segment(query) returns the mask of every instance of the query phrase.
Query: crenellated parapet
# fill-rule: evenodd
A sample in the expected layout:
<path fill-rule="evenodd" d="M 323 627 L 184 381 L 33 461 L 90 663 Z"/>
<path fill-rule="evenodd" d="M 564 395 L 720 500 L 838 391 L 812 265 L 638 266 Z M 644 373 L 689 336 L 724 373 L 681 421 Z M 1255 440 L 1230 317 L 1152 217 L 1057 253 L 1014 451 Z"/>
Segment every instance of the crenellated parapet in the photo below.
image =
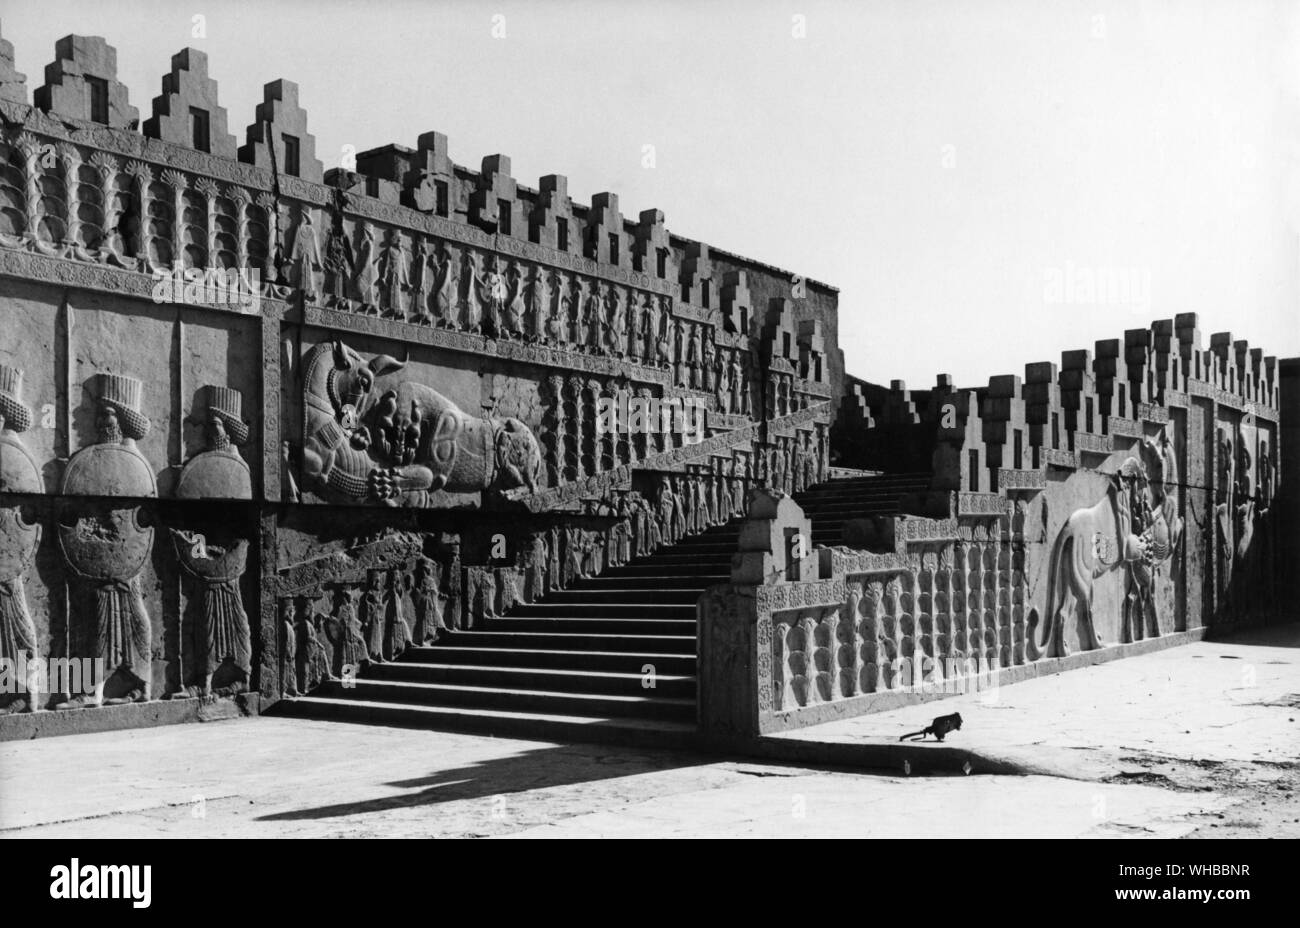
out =
<path fill-rule="evenodd" d="M 26 81 L 26 75 L 19 72 L 15 69 L 14 49 L 12 43 L 0 37 L 0 99 L 23 104 L 27 104 Z"/>
<path fill-rule="evenodd" d="M 235 136 L 228 131 L 226 109 L 219 105 L 217 82 L 209 76 L 207 54 L 192 48 L 185 48 L 172 57 L 170 73 L 163 76 L 161 94 L 153 99 L 152 116 L 143 124 L 144 136 L 230 159 L 237 157 Z"/>
<path fill-rule="evenodd" d="M 393 144 L 335 160 L 319 153 L 297 84 L 268 82 L 238 148 L 206 57 L 191 48 L 176 54 L 143 129 L 117 76 L 116 52 L 100 37 L 65 38 L 30 106 L 6 45 L 0 48 L 0 297 L 9 326 L 0 341 L 0 535 L 6 652 L 107 660 L 111 679 L 87 693 L 53 692 L 0 705 L 0 712 L 179 699 L 289 697 L 490 615 L 734 517 L 760 483 L 794 493 L 825 479 L 839 372 L 834 288 L 672 234 L 660 209 L 625 214 L 613 192 L 576 204 L 562 175 L 546 175 L 534 190 L 514 178 L 508 157 L 491 154 L 475 170 L 455 163 L 442 133 L 422 132 L 414 150 Z M 678 411 L 670 428 L 629 428 L 628 417 Z M 779 306 L 767 332 L 765 308 Z"/>

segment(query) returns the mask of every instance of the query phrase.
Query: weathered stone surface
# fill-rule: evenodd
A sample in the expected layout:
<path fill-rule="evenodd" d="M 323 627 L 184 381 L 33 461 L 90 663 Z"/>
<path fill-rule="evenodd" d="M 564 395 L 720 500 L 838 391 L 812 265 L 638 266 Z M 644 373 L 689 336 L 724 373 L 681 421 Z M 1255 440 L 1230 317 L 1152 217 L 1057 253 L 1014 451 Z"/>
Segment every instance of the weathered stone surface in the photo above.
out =
<path fill-rule="evenodd" d="M 235 137 L 228 131 L 226 110 L 218 104 L 217 82 L 209 77 L 207 54 L 192 48 L 185 48 L 172 57 L 170 72 L 162 77 L 162 94 L 153 99 L 152 116 L 143 123 L 144 136 L 210 153 L 216 156 L 231 159 L 236 157 Z M 195 131 L 195 117 L 203 120 L 203 129 Z M 199 134 L 208 147 L 200 147 Z"/>
<path fill-rule="evenodd" d="M 117 64 L 116 49 L 106 43 L 103 37 L 68 35 L 56 43 L 55 61 L 46 67 L 44 84 L 35 91 L 34 102 L 36 107 L 58 117 L 89 122 L 98 122 L 110 128 L 134 130 L 139 119 L 138 110 L 129 104 L 127 88 L 117 80 Z M 102 113 L 92 112 L 92 84 L 102 90 L 105 107 Z"/>
<path fill-rule="evenodd" d="M 0 98 L 21 104 L 27 103 L 25 80 L 27 76 L 15 70 L 14 63 L 14 48 L 12 43 L 0 37 Z"/>

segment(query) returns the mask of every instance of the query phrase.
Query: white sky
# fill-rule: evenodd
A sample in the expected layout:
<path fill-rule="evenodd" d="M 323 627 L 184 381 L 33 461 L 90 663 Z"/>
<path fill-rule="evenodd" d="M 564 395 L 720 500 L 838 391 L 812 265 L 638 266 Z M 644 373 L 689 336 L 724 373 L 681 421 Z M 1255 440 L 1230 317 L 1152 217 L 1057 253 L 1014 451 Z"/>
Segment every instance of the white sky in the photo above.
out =
<path fill-rule="evenodd" d="M 5 0 L 0 20 L 32 93 L 61 35 L 102 34 L 118 49 L 119 71 L 144 119 L 174 52 L 189 44 L 207 52 L 239 143 L 266 82 L 282 77 L 297 81 L 325 167 L 336 166 L 342 146 L 414 145 L 419 132 L 445 131 L 453 160 L 475 168 L 486 153 L 510 154 L 516 179 L 532 187 L 544 173 L 565 173 L 579 202 L 604 189 L 617 192 L 625 216 L 660 207 L 673 231 L 839 286 L 841 339 L 849 372 L 878 382 L 900 377 L 921 388 L 945 371 L 966 387 L 1093 342 L 1180 312 L 1198 311 L 1205 335 L 1225 328 L 1278 356 L 1300 356 L 1300 3 L 1243 0 L 846 2 L 679 0 L 643 2 L 348 2 L 344 0 Z M 1048 296 L 1049 273 L 1112 271 L 1150 289 L 1125 305 L 1103 305 L 1078 292 Z M 207 38 L 191 38 L 194 15 L 206 16 Z M 504 16 L 505 38 L 492 37 L 495 15 Z M 643 167 L 644 145 L 654 145 L 655 167 Z M 794 38 L 796 14 L 804 17 L 806 37 Z"/>

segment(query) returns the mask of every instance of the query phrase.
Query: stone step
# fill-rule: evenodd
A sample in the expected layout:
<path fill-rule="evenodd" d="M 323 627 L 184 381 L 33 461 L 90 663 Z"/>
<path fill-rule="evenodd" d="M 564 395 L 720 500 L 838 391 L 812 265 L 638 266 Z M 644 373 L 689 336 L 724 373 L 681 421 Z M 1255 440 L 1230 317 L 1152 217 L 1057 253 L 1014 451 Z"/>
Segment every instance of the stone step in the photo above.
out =
<path fill-rule="evenodd" d="M 695 609 L 688 609 L 689 618 L 649 618 L 597 616 L 587 617 L 560 616 L 531 618 L 518 616 L 513 612 L 506 616 L 494 618 L 487 623 L 486 628 L 493 631 L 516 632 L 637 635 L 656 636 L 694 636 L 696 629 Z"/>
<path fill-rule="evenodd" d="M 682 563 L 665 563 L 661 561 L 650 563 L 641 562 L 617 568 L 617 573 L 608 572 L 603 576 L 630 577 L 650 577 L 667 576 L 682 579 L 689 578 L 692 583 L 703 585 L 711 578 L 721 575 L 730 575 L 730 563 L 712 562 L 702 563 L 692 558 L 683 558 Z"/>
<path fill-rule="evenodd" d="M 631 599 L 620 602 L 596 601 L 581 599 L 574 601 L 555 601 L 548 597 L 545 601 L 532 604 L 518 604 L 507 614 L 511 618 L 598 618 L 621 619 L 691 619 L 695 613 L 695 598 L 673 602 L 658 599 L 649 591 L 630 591 Z"/>
<path fill-rule="evenodd" d="M 623 575 L 610 571 L 600 576 L 578 580 L 568 589 L 575 592 L 615 589 L 645 590 L 649 589 L 701 591 L 709 586 L 730 581 L 729 572 L 719 572 L 715 574 L 684 577 L 678 574 L 667 574 Z"/>
<path fill-rule="evenodd" d="M 457 642 L 471 647 L 517 649 L 536 649 L 562 651 L 641 652 L 676 654 L 694 653 L 696 649 L 696 637 L 693 631 L 688 635 L 674 635 L 600 632 L 588 634 L 564 632 L 544 632 L 493 630 L 456 631 L 453 637 Z"/>
<path fill-rule="evenodd" d="M 586 669 L 531 668 L 489 664 L 423 663 L 398 662 L 373 665 L 366 670 L 365 679 L 393 682 L 410 682 L 489 687 L 517 690 L 636 696 L 656 696 L 694 700 L 696 693 L 696 679 L 694 675 L 668 674 L 652 660 L 648 659 L 632 673 Z"/>
<path fill-rule="evenodd" d="M 588 587 L 584 586 L 550 592 L 541 605 L 547 606 L 564 604 L 598 606 L 602 604 L 628 606 L 650 602 L 656 606 L 686 605 L 693 608 L 702 590 L 698 587 L 666 588 L 622 586 Z M 516 606 L 511 615 L 519 614 L 520 606 Z"/>
<path fill-rule="evenodd" d="M 433 706 L 455 706 L 514 711 L 525 711 L 552 714 L 572 714 L 603 718 L 629 716 L 686 721 L 694 720 L 696 713 L 696 700 L 655 696 L 552 692 L 543 690 L 379 680 L 361 677 L 345 687 L 342 681 L 334 680 L 322 684 L 313 695 L 329 698 Z"/>
<path fill-rule="evenodd" d="M 456 640 L 463 632 L 448 636 L 447 644 L 406 649 L 396 664 L 486 665 L 527 668 L 547 668 L 563 670 L 584 670 L 639 674 L 646 664 L 653 664 L 657 673 L 685 676 L 695 676 L 697 661 L 695 653 L 668 654 L 645 651 L 610 651 L 547 650 L 539 648 L 498 648 L 457 645 Z"/>
<path fill-rule="evenodd" d="M 677 748 L 690 747 L 697 731 L 694 722 L 628 717 L 611 717 L 503 710 L 455 706 L 435 706 L 310 696 L 282 700 L 267 714 L 291 717 L 475 733 L 489 736 L 544 740 L 625 744 Z"/>

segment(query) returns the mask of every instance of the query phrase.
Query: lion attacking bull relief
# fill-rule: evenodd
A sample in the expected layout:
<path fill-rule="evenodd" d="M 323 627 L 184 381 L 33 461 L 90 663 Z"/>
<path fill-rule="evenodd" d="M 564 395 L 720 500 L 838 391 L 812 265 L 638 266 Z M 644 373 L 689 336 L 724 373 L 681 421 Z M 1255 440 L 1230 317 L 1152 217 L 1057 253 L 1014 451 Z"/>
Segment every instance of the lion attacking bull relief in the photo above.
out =
<path fill-rule="evenodd" d="M 527 425 L 516 418 L 470 417 L 448 398 L 422 383 L 403 381 L 379 391 L 378 379 L 403 369 L 405 364 L 383 354 L 368 361 L 339 341 L 311 348 L 304 365 L 304 405 L 302 471 L 307 487 L 327 500 L 345 502 L 381 502 L 388 505 L 424 507 L 435 492 L 466 493 L 524 488 L 535 493 L 542 460 L 540 445 Z"/>

